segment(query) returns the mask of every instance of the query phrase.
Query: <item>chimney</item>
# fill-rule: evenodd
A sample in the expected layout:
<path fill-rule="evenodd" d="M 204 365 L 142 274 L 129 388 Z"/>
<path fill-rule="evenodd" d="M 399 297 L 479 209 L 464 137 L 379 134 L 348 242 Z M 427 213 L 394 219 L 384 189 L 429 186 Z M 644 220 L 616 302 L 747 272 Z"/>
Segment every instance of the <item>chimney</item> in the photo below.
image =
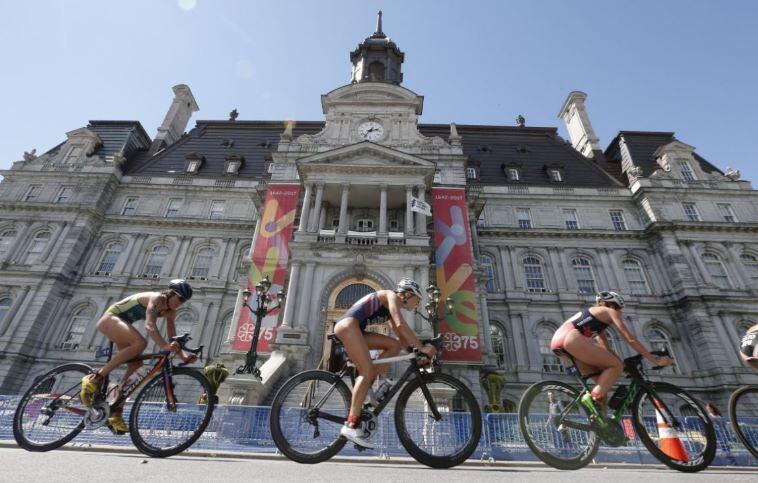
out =
<path fill-rule="evenodd" d="M 153 154 L 159 150 L 169 146 L 175 142 L 182 136 L 193 113 L 198 111 L 199 108 L 189 87 L 183 84 L 178 84 L 172 88 L 174 93 L 174 98 L 161 126 L 159 127 L 150 149 L 150 153 Z"/>
<path fill-rule="evenodd" d="M 573 91 L 569 95 L 558 115 L 565 122 L 571 142 L 574 148 L 587 158 L 594 158 L 598 153 L 602 153 L 599 143 L 599 139 L 596 135 L 592 126 L 584 104 L 587 95 L 580 91 Z"/>

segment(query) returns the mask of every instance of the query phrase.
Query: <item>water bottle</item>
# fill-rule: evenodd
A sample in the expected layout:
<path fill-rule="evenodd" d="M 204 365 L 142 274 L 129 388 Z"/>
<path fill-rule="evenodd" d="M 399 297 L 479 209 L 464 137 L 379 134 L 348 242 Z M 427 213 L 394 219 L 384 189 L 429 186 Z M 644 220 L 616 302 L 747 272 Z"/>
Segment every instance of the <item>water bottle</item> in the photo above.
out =
<path fill-rule="evenodd" d="M 615 410 L 620 406 L 626 397 L 628 393 L 627 386 L 622 384 L 616 390 L 610 399 L 608 405 L 610 409 Z"/>
<path fill-rule="evenodd" d="M 106 402 L 110 405 L 114 404 L 118 398 L 120 394 L 120 385 L 114 381 L 110 381 L 107 387 L 106 398 Z"/>
<path fill-rule="evenodd" d="M 389 391 L 392 386 L 396 383 L 391 379 L 387 377 L 381 384 L 375 392 L 375 399 L 380 402 L 382 401 Z"/>

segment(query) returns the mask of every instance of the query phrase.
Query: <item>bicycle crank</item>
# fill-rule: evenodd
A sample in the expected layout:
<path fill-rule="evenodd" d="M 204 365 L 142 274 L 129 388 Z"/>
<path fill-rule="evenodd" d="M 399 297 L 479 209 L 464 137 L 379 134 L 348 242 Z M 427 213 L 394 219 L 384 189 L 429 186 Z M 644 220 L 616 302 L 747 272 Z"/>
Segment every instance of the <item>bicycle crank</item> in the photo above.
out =
<path fill-rule="evenodd" d="M 598 434 L 605 443 L 612 447 L 618 447 L 623 445 L 628 441 L 624 430 L 620 422 L 612 418 L 608 417 L 605 418 L 606 426 L 602 428 L 598 428 Z"/>
<path fill-rule="evenodd" d="M 110 405 L 104 401 L 103 401 L 93 403 L 92 407 L 88 409 L 83 419 L 85 428 L 90 430 L 99 428 L 105 425 L 110 414 Z"/>

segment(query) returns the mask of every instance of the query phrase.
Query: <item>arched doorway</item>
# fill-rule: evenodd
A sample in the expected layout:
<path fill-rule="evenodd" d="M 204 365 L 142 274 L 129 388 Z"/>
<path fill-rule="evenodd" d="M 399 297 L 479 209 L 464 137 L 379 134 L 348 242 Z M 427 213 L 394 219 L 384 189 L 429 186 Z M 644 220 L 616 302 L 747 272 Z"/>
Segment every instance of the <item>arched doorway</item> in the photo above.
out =
<path fill-rule="evenodd" d="M 372 292 L 383 289 L 378 283 L 369 279 L 365 278 L 359 281 L 355 279 L 348 279 L 337 285 L 328 298 L 325 326 L 325 338 L 323 342 L 324 352 L 323 350 L 322 360 L 327 370 L 334 371 L 339 370 L 339 366 L 341 361 L 341 354 L 336 353 L 334 345 L 326 336 L 333 333 L 333 329 L 335 324 L 354 303 L 366 295 Z M 389 330 L 386 324 L 377 325 L 371 326 L 366 330 L 383 334 L 388 334 Z"/>

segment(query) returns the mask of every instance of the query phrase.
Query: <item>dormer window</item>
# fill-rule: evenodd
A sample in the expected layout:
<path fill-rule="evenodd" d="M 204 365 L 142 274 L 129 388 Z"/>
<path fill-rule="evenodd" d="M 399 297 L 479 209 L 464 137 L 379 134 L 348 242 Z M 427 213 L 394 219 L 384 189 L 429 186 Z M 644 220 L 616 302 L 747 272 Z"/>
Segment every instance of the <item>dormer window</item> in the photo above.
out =
<path fill-rule="evenodd" d="M 512 163 L 504 163 L 502 166 L 503 171 L 508 181 L 517 182 L 521 180 L 521 163 L 516 163 L 510 162 Z"/>
<path fill-rule="evenodd" d="M 477 179 L 477 172 L 476 168 L 471 167 L 467 167 L 466 170 L 466 178 L 469 179 Z"/>
<path fill-rule="evenodd" d="M 74 145 L 76 146 L 71 146 L 63 159 L 62 164 L 72 164 L 77 162 L 82 154 L 83 148 L 80 146 Z"/>
<path fill-rule="evenodd" d="M 199 170 L 202 166 L 204 162 L 205 157 L 196 153 L 193 153 L 186 156 L 187 163 L 185 167 L 185 172 L 188 174 L 197 174 Z"/>
<path fill-rule="evenodd" d="M 551 181 L 556 182 L 562 182 L 563 180 L 560 170 L 556 169 L 553 169 L 549 170 Z"/>
<path fill-rule="evenodd" d="M 230 155 L 225 158 L 226 162 L 224 174 L 231 175 L 239 174 L 238 173 L 243 163 L 244 159 L 242 156 L 234 155 Z"/>
<path fill-rule="evenodd" d="M 518 169 L 516 168 L 510 168 L 509 167 L 507 177 L 508 175 L 509 180 L 514 181 L 519 181 L 520 179 L 520 174 Z"/>
<path fill-rule="evenodd" d="M 688 161 L 680 161 L 679 165 L 682 178 L 686 181 L 696 181 L 697 179 Z"/>

